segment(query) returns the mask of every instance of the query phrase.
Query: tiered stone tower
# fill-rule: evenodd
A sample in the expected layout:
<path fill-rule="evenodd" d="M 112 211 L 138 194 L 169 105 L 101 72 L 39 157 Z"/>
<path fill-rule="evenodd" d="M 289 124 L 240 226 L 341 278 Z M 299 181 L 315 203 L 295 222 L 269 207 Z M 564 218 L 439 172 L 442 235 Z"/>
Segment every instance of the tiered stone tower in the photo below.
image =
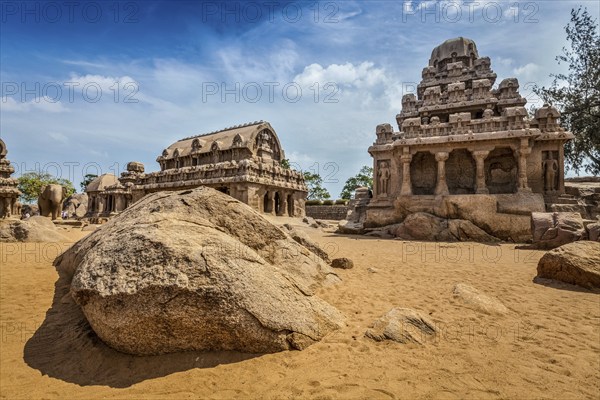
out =
<path fill-rule="evenodd" d="M 441 205 L 441 197 L 459 195 L 502 195 L 503 202 L 511 194 L 540 193 L 535 201 L 543 206 L 544 196 L 548 202 L 564 192 L 563 145 L 574 136 L 557 125 L 560 114 L 554 107 L 543 105 L 531 120 L 525 107 L 526 101 L 519 93 L 519 81 L 515 78 L 504 79 L 495 89 L 496 77 L 488 57 L 480 57 L 474 41 L 461 37 L 444 42 L 433 50 L 428 66 L 423 69 L 421 82 L 418 86 L 416 94 L 405 94 L 402 99 L 402 111 L 395 117 L 400 131 L 394 132 L 391 124 L 382 124 L 376 127 L 377 140 L 369 150 L 374 159 L 374 197 L 369 206 L 367 224 L 376 225 L 395 222 L 405 216 L 404 210 L 416 202 L 422 210 L 429 211 Z"/>
<path fill-rule="evenodd" d="M 8 152 L 6 145 L 3 140 L 0 139 L 0 218 L 5 219 L 14 216 L 20 218 L 21 210 L 21 205 L 18 200 L 21 193 L 17 188 L 18 184 L 18 180 L 10 177 L 15 171 L 6 157 Z"/>

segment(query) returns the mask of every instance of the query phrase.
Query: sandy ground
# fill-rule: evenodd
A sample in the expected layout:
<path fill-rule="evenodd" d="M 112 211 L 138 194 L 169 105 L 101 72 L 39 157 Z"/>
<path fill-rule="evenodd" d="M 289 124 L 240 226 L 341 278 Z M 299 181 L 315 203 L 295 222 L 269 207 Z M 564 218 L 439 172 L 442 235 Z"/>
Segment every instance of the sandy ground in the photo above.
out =
<path fill-rule="evenodd" d="M 537 262 L 544 252 L 516 249 L 514 245 L 498 245 L 405 242 L 335 235 L 330 232 L 302 227 L 335 257 L 349 257 L 355 261 L 355 269 L 338 272 L 344 281 L 336 286 L 322 289 L 320 295 L 347 315 L 347 326 L 306 350 L 257 356 L 234 353 L 188 353 L 154 357 L 132 357 L 113 351 L 96 338 L 77 308 L 65 294 L 68 289 L 52 265 L 55 255 L 70 244 L 0 244 L 0 312 L 1 328 L 0 397 L 8 399 L 91 398 L 119 398 L 298 399 L 303 398 L 336 399 L 444 398 L 449 399 L 524 398 L 600 399 L 600 294 L 567 285 L 534 282 Z M 368 325 L 393 307 L 410 307 L 427 314 L 440 328 L 439 334 L 422 346 L 372 342 L 363 335 Z M 459 282 L 467 283 L 501 300 L 510 310 L 506 316 L 490 316 L 468 308 L 452 297 L 453 285 Z M 69 234 L 73 240 L 83 236 L 80 231 Z"/>

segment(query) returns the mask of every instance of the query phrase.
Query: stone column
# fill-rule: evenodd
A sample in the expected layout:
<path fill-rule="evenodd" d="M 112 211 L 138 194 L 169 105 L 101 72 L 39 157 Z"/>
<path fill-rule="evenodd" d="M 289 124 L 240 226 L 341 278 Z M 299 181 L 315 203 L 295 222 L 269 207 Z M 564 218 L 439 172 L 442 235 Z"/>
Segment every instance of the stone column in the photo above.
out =
<path fill-rule="evenodd" d="M 476 194 L 489 194 L 489 191 L 486 186 L 485 177 L 484 162 L 488 155 L 489 155 L 489 151 L 473 151 L 472 154 L 476 162 Z"/>
<path fill-rule="evenodd" d="M 281 211 L 280 215 L 283 216 L 288 216 L 288 197 L 287 193 L 284 193 L 282 198 L 280 198 L 281 206 Z"/>
<path fill-rule="evenodd" d="M 403 153 L 400 159 L 402 164 L 402 183 L 400 195 L 404 196 L 408 196 L 412 195 L 412 186 L 410 172 L 410 164 L 412 159 L 412 155 L 408 153 L 408 148 L 404 148 L 407 149 Z"/>
<path fill-rule="evenodd" d="M 531 188 L 528 186 L 527 171 L 527 157 L 531 154 L 531 150 L 528 145 L 528 139 L 524 139 L 521 143 L 521 147 L 516 152 L 519 160 L 518 177 L 518 181 L 517 192 L 531 192 Z"/>
<path fill-rule="evenodd" d="M 379 164 L 378 159 L 374 157 L 373 160 L 373 171 L 372 190 L 375 198 L 377 196 L 379 192 L 379 185 L 378 170 Z"/>
<path fill-rule="evenodd" d="M 269 191 L 268 194 L 268 207 L 269 209 L 268 214 L 275 215 L 276 215 L 275 204 L 275 192 L 273 191 Z"/>
<path fill-rule="evenodd" d="M 558 190 L 560 194 L 564 194 L 565 192 L 564 179 L 564 143 L 559 144 L 558 168 Z"/>
<path fill-rule="evenodd" d="M 449 192 L 446 180 L 445 169 L 445 163 L 449 156 L 449 152 L 437 152 L 435 156 L 436 160 L 438 163 L 437 182 L 435 191 L 435 195 L 445 195 L 449 194 Z"/>

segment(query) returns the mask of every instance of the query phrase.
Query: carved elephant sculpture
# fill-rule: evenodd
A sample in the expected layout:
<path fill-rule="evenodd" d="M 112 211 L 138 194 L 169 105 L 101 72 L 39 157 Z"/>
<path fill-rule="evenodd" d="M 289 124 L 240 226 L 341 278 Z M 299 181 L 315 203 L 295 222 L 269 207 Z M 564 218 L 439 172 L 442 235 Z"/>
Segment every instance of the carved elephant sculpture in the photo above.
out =
<path fill-rule="evenodd" d="M 51 184 L 44 187 L 38 199 L 38 204 L 40 215 L 46 217 L 50 217 L 54 220 L 58 219 L 61 215 L 64 200 L 67 198 L 67 189 L 61 185 Z"/>

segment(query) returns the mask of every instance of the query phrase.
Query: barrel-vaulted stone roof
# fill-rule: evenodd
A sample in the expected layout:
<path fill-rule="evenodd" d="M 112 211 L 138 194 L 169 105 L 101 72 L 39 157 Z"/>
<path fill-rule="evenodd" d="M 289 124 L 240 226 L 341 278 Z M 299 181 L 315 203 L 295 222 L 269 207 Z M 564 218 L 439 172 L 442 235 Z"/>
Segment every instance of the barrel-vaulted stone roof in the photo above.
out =
<path fill-rule="evenodd" d="M 86 188 L 86 192 L 95 192 L 102 191 L 106 188 L 110 186 L 114 185 L 119 182 L 118 178 L 112 174 L 104 174 L 94 179 Z"/>
<path fill-rule="evenodd" d="M 280 149 L 281 147 L 279 140 L 274 130 L 268 122 L 264 121 L 258 121 L 252 123 L 244 124 L 205 134 L 190 137 L 177 141 L 164 150 L 159 159 L 164 160 L 187 156 L 191 154 L 198 154 L 209 153 L 216 150 L 225 150 L 233 148 L 248 148 L 252 153 L 256 152 L 256 143 L 258 134 L 266 130 L 271 135 Z"/>

